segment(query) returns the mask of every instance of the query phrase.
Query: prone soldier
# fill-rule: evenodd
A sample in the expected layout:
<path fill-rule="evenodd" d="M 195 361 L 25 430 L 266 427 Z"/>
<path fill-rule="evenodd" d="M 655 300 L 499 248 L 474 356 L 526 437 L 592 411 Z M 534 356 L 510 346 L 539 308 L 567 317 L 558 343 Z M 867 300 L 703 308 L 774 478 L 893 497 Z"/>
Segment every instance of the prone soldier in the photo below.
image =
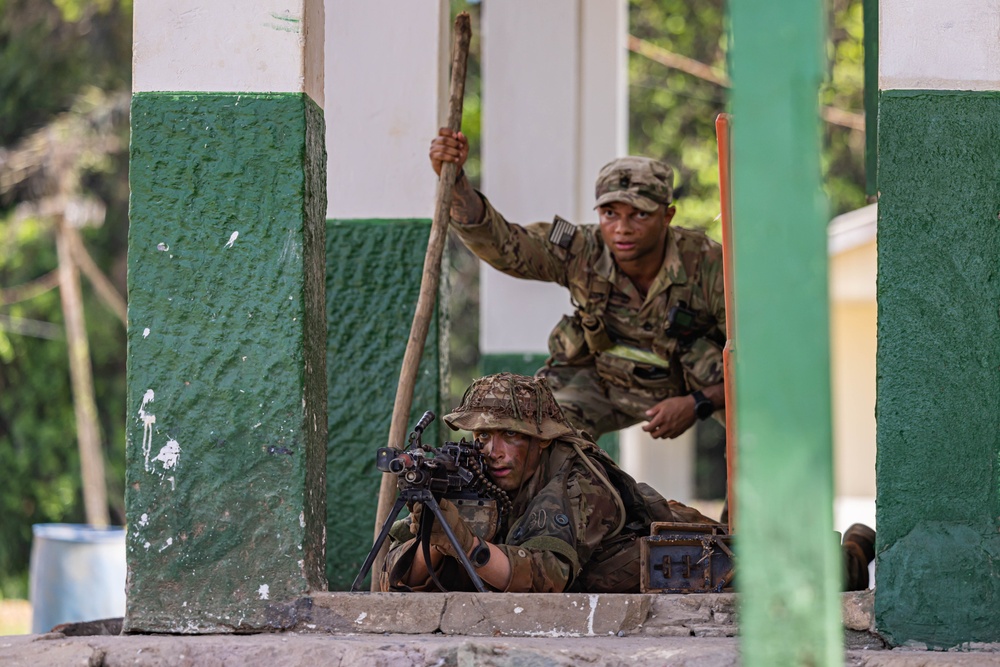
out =
<path fill-rule="evenodd" d="M 466 521 L 456 505 L 442 498 L 437 502 L 454 538 L 453 542 L 436 519 L 429 533 L 428 563 L 415 535 L 421 535 L 421 522 L 433 520 L 419 502 L 412 507 L 410 516 L 396 523 L 392 531 L 393 544 L 379 577 L 382 591 L 475 590 L 456 549 L 461 547 L 479 579 L 492 590 L 511 592 L 639 592 L 640 575 L 640 538 L 649 535 L 652 521 L 717 524 L 694 509 L 666 499 L 646 484 L 636 482 L 587 437 L 569 424 L 544 379 L 503 373 L 478 379 L 467 389 L 459 407 L 443 419 L 451 428 L 471 431 L 483 450 L 489 479 L 509 496 L 513 504 L 498 523 Z M 850 591 L 868 586 L 868 564 L 874 557 L 874 530 L 857 524 L 844 534 L 845 587 Z"/>
<path fill-rule="evenodd" d="M 513 592 L 639 592 L 639 538 L 648 535 L 651 521 L 715 522 L 691 508 L 665 499 L 647 485 L 635 481 L 589 439 L 567 422 L 545 379 L 503 373 L 478 379 L 467 389 L 459 407 L 443 419 L 451 428 L 471 431 L 484 450 L 489 478 L 512 499 L 512 507 L 493 533 L 478 536 L 451 501 L 437 501 L 450 527 L 483 582 L 493 590 Z M 415 535 L 420 535 L 420 524 L 429 513 L 416 503 L 410 517 L 397 523 L 392 532 L 394 543 L 380 577 L 382 590 L 436 590 L 435 578 L 450 590 L 473 590 L 471 580 L 460 563 L 455 547 L 436 520 L 431 537 L 430 566 L 436 574 L 432 578 Z"/>

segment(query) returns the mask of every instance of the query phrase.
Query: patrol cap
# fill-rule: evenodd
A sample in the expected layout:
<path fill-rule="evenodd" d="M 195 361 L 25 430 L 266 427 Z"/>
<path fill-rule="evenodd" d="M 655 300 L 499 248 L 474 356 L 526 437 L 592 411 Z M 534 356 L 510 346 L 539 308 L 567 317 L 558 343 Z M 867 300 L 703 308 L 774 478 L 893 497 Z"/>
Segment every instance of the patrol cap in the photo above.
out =
<path fill-rule="evenodd" d="M 668 205 L 672 202 L 673 184 L 673 169 L 659 160 L 643 157 L 629 156 L 614 160 L 606 165 L 600 170 L 596 183 L 596 203 L 595 208 L 613 202 L 623 202 L 645 212 L 653 212 L 661 205 Z"/>
<path fill-rule="evenodd" d="M 567 422 L 546 381 L 542 378 L 535 378 L 505 372 L 476 379 L 466 391 L 458 408 L 443 417 L 444 422 L 454 430 L 462 429 L 470 431 L 489 430 L 509 430 L 547 440 L 575 434 L 575 429 Z"/>

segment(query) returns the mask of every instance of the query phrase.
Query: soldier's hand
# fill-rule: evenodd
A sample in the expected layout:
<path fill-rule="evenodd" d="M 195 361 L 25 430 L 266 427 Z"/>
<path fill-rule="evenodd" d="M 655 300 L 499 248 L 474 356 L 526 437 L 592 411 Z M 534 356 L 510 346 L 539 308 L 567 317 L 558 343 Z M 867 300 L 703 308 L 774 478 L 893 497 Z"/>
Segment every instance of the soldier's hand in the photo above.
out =
<path fill-rule="evenodd" d="M 476 538 L 461 516 L 456 506 L 445 498 L 438 502 L 443 515 L 455 535 L 460 546 L 467 555 L 474 547 Z M 458 554 L 439 521 L 435 521 L 430 538 L 431 545 L 443 554 L 458 558 Z"/>
<path fill-rule="evenodd" d="M 419 536 L 420 528 L 420 524 L 423 508 L 423 503 L 415 502 L 410 509 L 410 532 L 415 536 Z"/>
<path fill-rule="evenodd" d="M 468 156 L 469 146 L 467 138 L 460 132 L 453 132 L 447 128 L 441 128 L 437 136 L 431 143 L 429 155 L 434 172 L 439 176 L 444 162 L 456 163 L 458 171 L 462 169 Z"/>
<path fill-rule="evenodd" d="M 674 438 L 680 435 L 693 425 L 696 420 L 696 416 L 693 397 L 689 395 L 670 398 L 663 400 L 645 413 L 649 420 L 642 428 L 654 438 Z"/>

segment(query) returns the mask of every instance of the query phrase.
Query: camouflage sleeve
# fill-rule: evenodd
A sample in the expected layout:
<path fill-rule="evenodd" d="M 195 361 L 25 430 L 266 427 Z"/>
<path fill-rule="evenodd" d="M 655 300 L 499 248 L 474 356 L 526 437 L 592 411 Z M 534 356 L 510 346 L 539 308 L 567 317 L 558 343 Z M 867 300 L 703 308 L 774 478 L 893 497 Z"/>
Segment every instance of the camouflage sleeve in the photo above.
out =
<path fill-rule="evenodd" d="M 706 238 L 703 248 L 703 255 L 699 269 L 700 279 L 704 297 L 714 324 L 703 336 L 695 340 L 682 354 L 680 358 L 686 384 L 690 390 L 700 390 L 717 384 L 723 381 L 722 349 L 727 338 L 724 281 L 721 245 Z M 719 410 L 715 415 L 722 419 L 723 413 Z"/>
<path fill-rule="evenodd" d="M 537 222 L 526 226 L 510 223 L 492 207 L 488 200 L 483 196 L 485 212 L 482 222 L 471 224 L 461 224 L 453 220 L 452 227 L 469 249 L 481 259 L 497 269 L 513 277 L 557 283 L 564 286 L 568 283 L 566 261 L 548 240 L 552 223 Z"/>
<path fill-rule="evenodd" d="M 618 508 L 607 490 L 580 461 L 575 461 L 564 488 L 544 487 L 533 501 L 513 532 L 511 543 L 499 546 L 507 555 L 511 565 L 512 574 L 506 592 L 562 592 L 569 587 L 604 539 L 617 526 Z"/>
<path fill-rule="evenodd" d="M 706 246 L 701 265 L 701 271 L 703 278 L 703 286 L 705 299 L 716 322 L 713 338 L 717 335 L 719 340 L 726 340 L 726 325 L 727 317 L 725 305 L 724 273 L 723 268 L 722 249 L 719 244 L 711 240 L 706 240 Z"/>

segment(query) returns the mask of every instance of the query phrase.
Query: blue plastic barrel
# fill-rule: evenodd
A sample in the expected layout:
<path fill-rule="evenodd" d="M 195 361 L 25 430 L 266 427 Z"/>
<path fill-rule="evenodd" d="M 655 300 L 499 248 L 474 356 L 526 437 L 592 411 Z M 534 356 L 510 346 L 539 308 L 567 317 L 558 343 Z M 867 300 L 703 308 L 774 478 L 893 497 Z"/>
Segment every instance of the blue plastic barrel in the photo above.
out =
<path fill-rule="evenodd" d="M 33 528 L 33 542 L 30 565 L 30 597 L 33 609 L 32 634 L 45 633 L 58 624 L 122 617 L 125 611 L 126 555 L 125 531 L 122 527 L 100 528 L 87 525 L 69 524 L 35 524 Z"/>

